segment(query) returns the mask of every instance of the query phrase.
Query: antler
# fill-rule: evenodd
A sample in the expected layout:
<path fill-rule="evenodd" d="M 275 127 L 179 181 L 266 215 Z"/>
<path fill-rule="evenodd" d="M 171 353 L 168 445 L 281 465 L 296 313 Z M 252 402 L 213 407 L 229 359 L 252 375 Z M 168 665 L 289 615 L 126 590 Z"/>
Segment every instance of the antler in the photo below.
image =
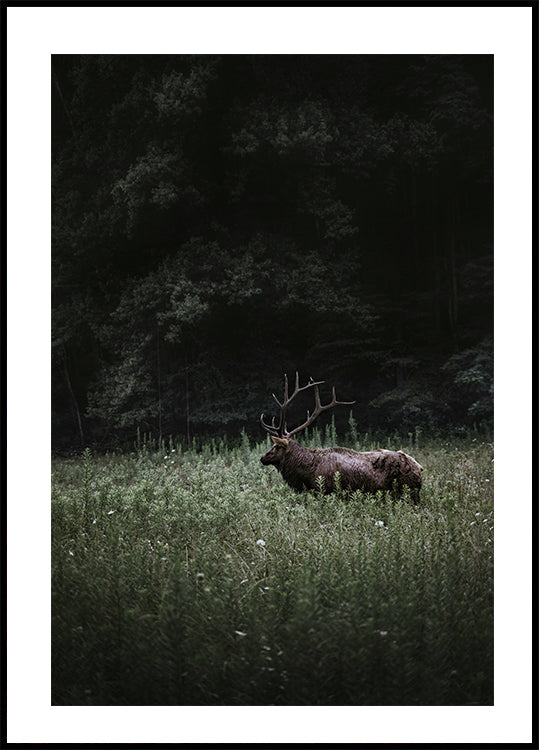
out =
<path fill-rule="evenodd" d="M 274 437 L 283 437 L 288 438 L 311 425 L 321 413 L 337 405 L 350 405 L 356 402 L 342 402 L 337 400 L 334 386 L 332 391 L 333 395 L 332 401 L 326 405 L 321 404 L 318 386 L 326 381 L 313 381 L 312 376 L 306 386 L 299 387 L 299 375 L 296 371 L 295 387 L 291 396 L 288 395 L 288 379 L 285 373 L 285 385 L 283 402 L 281 403 L 273 393 L 272 395 L 280 409 L 279 422 L 276 427 L 275 420 L 274 416 L 270 425 L 264 422 L 264 414 L 261 415 L 260 419 L 262 427 Z M 287 408 L 298 393 L 314 386 L 315 398 L 315 409 L 312 415 L 307 410 L 307 418 L 306 422 L 290 431 L 287 430 L 286 421 Z"/>

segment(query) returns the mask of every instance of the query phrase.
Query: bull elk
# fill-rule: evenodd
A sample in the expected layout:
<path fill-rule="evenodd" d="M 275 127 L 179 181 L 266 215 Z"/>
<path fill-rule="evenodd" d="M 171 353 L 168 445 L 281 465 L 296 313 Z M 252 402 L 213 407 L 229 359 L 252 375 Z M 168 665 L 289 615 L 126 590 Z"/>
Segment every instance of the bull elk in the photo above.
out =
<path fill-rule="evenodd" d="M 413 458 L 400 450 L 396 451 L 381 449 L 363 452 L 341 447 L 315 449 L 302 446 L 290 438 L 311 425 L 320 414 L 338 405 L 350 405 L 356 402 L 338 401 L 333 387 L 331 402 L 322 406 L 318 387 L 325 381 L 310 381 L 300 388 L 297 371 L 293 393 L 289 395 L 288 380 L 285 374 L 283 402 L 272 394 L 280 410 L 278 424 L 273 416 L 270 424 L 264 421 L 264 413 L 260 416 L 261 425 L 270 436 L 274 446 L 261 458 L 262 465 L 274 465 L 292 488 L 298 491 L 316 489 L 318 485 L 317 478 L 322 476 L 324 492 L 333 492 L 336 486 L 335 473 L 340 473 L 340 488 L 370 492 L 392 490 L 395 496 L 400 496 L 404 487 L 410 488 L 410 495 L 415 502 L 419 502 L 419 492 L 422 482 L 422 466 Z M 307 410 L 307 421 L 295 428 L 288 431 L 286 419 L 288 408 L 297 394 L 310 388 L 314 388 L 315 408 L 311 415 Z"/>

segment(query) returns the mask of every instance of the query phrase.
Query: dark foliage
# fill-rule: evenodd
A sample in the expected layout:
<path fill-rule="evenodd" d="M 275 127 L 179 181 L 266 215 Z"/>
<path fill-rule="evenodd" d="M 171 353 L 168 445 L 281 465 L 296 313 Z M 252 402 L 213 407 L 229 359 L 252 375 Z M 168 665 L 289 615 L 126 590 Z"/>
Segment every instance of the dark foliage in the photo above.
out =
<path fill-rule="evenodd" d="M 359 429 L 425 429 L 492 420 L 493 230 L 493 62 L 490 56 L 74 56 L 54 55 L 52 84 L 53 308 L 53 446 L 132 442 L 138 430 L 160 435 L 246 429 L 256 435 L 258 417 L 286 371 L 327 380 L 359 405 L 353 410 Z"/>

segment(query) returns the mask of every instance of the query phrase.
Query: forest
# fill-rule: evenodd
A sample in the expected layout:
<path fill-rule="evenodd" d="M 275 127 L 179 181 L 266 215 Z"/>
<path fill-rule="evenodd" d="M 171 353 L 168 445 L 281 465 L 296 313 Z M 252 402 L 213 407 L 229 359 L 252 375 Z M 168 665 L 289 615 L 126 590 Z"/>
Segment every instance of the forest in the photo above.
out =
<path fill-rule="evenodd" d="M 279 393 L 285 373 L 327 381 L 346 402 L 354 400 L 353 417 L 343 406 L 334 413 L 339 431 L 350 419 L 361 432 L 438 433 L 493 423 L 493 56 L 476 55 L 52 55 L 52 446 L 55 451 L 124 448 L 146 434 L 162 440 L 171 435 L 188 446 L 195 436 L 247 434 L 261 440 L 260 413 L 272 414 L 272 392 Z"/>

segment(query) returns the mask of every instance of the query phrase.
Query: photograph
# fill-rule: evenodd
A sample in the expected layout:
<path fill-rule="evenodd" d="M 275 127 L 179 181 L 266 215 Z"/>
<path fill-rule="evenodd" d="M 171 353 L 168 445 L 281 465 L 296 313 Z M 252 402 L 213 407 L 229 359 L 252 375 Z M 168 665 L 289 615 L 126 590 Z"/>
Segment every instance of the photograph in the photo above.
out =
<path fill-rule="evenodd" d="M 53 55 L 51 61 L 52 155 L 52 704 L 64 705 L 492 705 L 493 686 L 493 55 L 352 55 Z"/>

